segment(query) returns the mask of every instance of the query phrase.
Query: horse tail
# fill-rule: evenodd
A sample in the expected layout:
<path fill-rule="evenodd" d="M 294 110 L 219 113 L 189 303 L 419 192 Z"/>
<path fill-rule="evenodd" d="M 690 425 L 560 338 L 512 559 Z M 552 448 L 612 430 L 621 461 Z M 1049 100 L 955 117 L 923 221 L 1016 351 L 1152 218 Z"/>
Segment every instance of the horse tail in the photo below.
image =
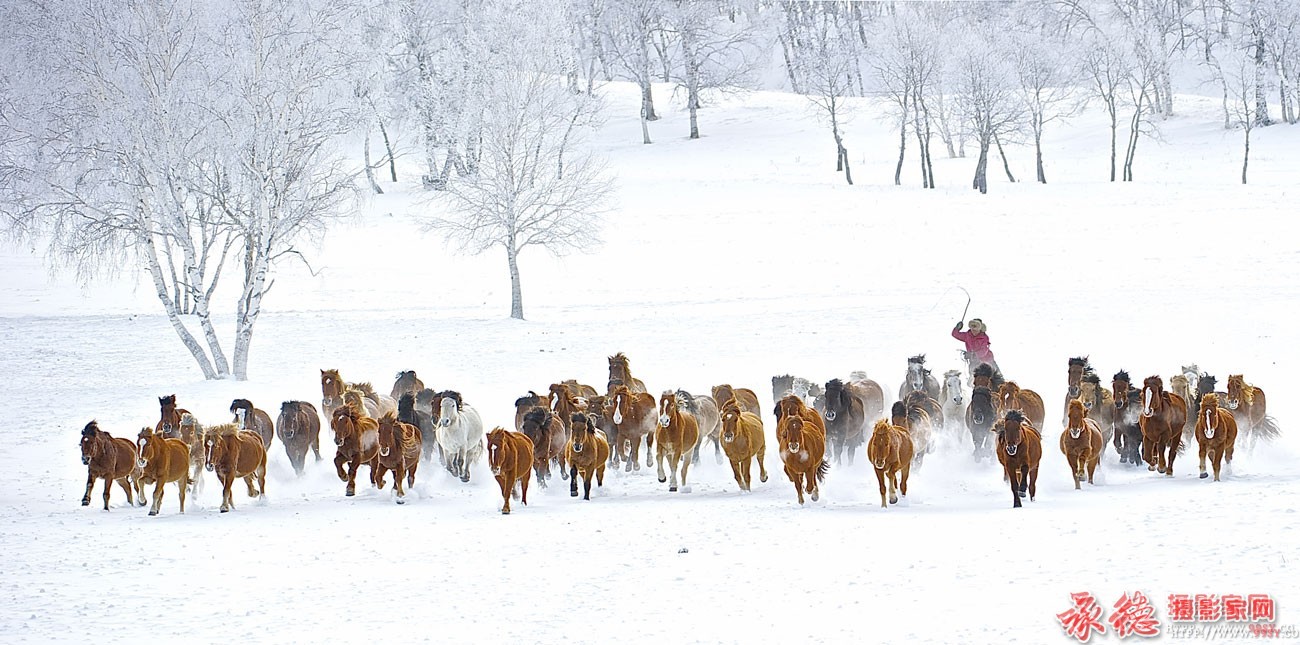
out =
<path fill-rule="evenodd" d="M 1275 418 L 1271 416 L 1265 416 L 1263 419 L 1253 430 L 1259 440 L 1274 441 L 1280 437 L 1281 430 Z"/>
<path fill-rule="evenodd" d="M 816 478 L 818 482 L 824 481 L 826 475 L 830 469 L 830 464 L 827 460 L 823 459 L 816 470 Z"/>

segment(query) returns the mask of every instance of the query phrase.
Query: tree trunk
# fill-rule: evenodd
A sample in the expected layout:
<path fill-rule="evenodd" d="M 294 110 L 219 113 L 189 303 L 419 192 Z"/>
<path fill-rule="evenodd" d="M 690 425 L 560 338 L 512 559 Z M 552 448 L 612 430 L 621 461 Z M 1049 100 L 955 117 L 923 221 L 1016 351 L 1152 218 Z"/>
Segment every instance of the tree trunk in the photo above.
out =
<path fill-rule="evenodd" d="M 665 84 L 671 82 L 671 65 L 668 56 L 668 49 L 667 42 L 662 40 L 665 38 L 661 32 L 660 36 L 661 40 L 659 41 L 652 40 L 652 44 L 656 52 L 659 59 L 662 71 L 662 80 Z"/>
<path fill-rule="evenodd" d="M 372 189 L 376 194 L 383 194 L 382 188 L 377 184 L 371 159 L 370 146 L 370 132 L 368 128 L 365 134 L 363 150 L 365 174 Z"/>
<path fill-rule="evenodd" d="M 1045 172 L 1041 145 L 1042 129 L 1042 123 L 1038 121 L 1033 129 L 1035 149 L 1036 171 L 1037 181 L 1046 185 Z"/>
<path fill-rule="evenodd" d="M 648 80 L 641 83 L 642 105 L 642 115 L 644 120 L 649 121 L 657 121 L 659 118 L 655 111 L 653 100 L 651 83 Z"/>
<path fill-rule="evenodd" d="M 790 56 L 789 45 L 785 36 L 778 36 L 781 45 L 784 61 L 791 87 L 791 91 L 796 94 L 802 94 L 796 73 L 795 68 Z"/>
<path fill-rule="evenodd" d="M 897 162 L 894 180 L 896 185 L 901 185 L 901 174 L 904 162 L 906 142 L 906 111 L 904 110 L 902 118 L 900 120 L 900 142 L 899 157 Z"/>
<path fill-rule="evenodd" d="M 681 34 L 687 89 L 687 97 L 690 125 L 690 139 L 699 139 L 697 112 L 699 105 L 699 92 L 700 88 L 699 65 L 694 47 L 694 33 L 686 28 Z"/>
<path fill-rule="evenodd" d="M 853 185 L 850 168 L 847 149 L 840 145 L 839 150 L 845 176 L 848 185 Z"/>
<path fill-rule="evenodd" d="M 140 247 L 144 249 L 147 267 L 153 281 L 157 295 L 167 313 L 169 321 L 185 347 L 189 351 L 207 380 L 213 380 L 225 375 L 217 373 L 203 348 L 180 320 L 180 315 L 168 293 L 165 279 L 157 255 L 157 251 L 151 239 L 145 234 L 141 234 Z"/>
<path fill-rule="evenodd" d="M 1003 163 L 1004 170 L 1010 183 L 1016 183 L 1016 180 L 1011 170 L 1002 145 L 1000 142 L 1000 138 L 996 133 L 993 137 Z"/>
<path fill-rule="evenodd" d="M 1111 132 L 1110 151 L 1110 182 L 1116 181 L 1117 145 L 1117 111 L 1113 97 L 1106 102 L 1108 102 L 1108 109 L 1111 121 L 1110 128 Z"/>
<path fill-rule="evenodd" d="M 644 111 L 640 120 L 643 137 L 643 144 L 651 144 L 652 142 L 648 128 L 648 120 L 644 117 Z"/>
<path fill-rule="evenodd" d="M 391 177 L 391 182 L 396 183 L 398 179 L 395 167 L 395 157 L 389 136 L 381 118 L 377 123 L 383 139 Z"/>
<path fill-rule="evenodd" d="M 511 282 L 511 319 L 524 320 L 520 275 L 517 260 L 518 251 L 515 246 L 515 241 L 511 235 L 507 245 L 507 256 Z"/>
<path fill-rule="evenodd" d="M 987 194 L 987 165 L 989 148 L 991 143 L 986 135 L 981 135 L 980 140 L 980 152 L 972 185 L 983 194 Z"/>
<path fill-rule="evenodd" d="M 1132 166 L 1135 154 L 1137 142 L 1140 135 L 1140 129 L 1142 109 L 1142 105 L 1140 103 L 1135 109 L 1134 115 L 1131 121 L 1130 139 L 1128 144 L 1123 169 L 1123 181 L 1129 182 L 1133 181 Z"/>
<path fill-rule="evenodd" d="M 1247 171 L 1249 158 L 1251 126 L 1248 125 L 1244 127 L 1245 133 L 1245 139 L 1241 180 L 1243 185 L 1247 184 Z"/>

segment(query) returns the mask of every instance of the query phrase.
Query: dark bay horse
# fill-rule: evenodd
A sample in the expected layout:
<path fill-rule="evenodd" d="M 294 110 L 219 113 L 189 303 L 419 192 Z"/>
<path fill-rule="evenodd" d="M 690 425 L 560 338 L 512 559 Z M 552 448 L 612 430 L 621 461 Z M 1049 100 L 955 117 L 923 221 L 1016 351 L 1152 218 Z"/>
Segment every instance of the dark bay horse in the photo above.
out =
<path fill-rule="evenodd" d="M 1032 426 L 1019 410 L 1007 410 L 998 425 L 997 454 L 1004 467 L 1005 478 L 1009 481 L 1013 495 L 1013 509 L 1022 507 L 1021 499 L 1027 491 L 1032 502 L 1036 496 L 1036 481 L 1042 453 L 1041 436 L 1038 430 Z"/>
<path fill-rule="evenodd" d="M 88 466 L 88 475 L 85 492 L 81 502 L 82 506 L 89 506 L 94 482 L 98 479 L 104 479 L 103 494 L 104 510 L 108 511 L 112 484 L 115 480 L 126 493 L 129 505 L 135 506 L 135 489 L 139 487 L 141 506 L 145 503 L 142 487 L 137 484 L 142 475 L 135 446 L 129 439 L 112 436 L 99 428 L 96 421 L 91 420 L 83 429 L 80 444 L 83 465 Z"/>
<path fill-rule="evenodd" d="M 160 419 L 155 427 L 155 432 L 171 438 L 177 438 L 182 415 L 187 414 L 188 410 L 178 408 L 175 394 L 159 397 L 160 411 Z"/>
<path fill-rule="evenodd" d="M 852 393 L 840 379 L 832 379 L 825 384 L 825 392 L 824 415 L 827 438 L 832 447 L 835 464 L 839 465 L 846 447 L 848 451 L 848 464 L 852 465 L 857 447 L 864 442 L 867 423 L 864 401 Z"/>
<path fill-rule="evenodd" d="M 498 482 L 503 499 L 502 514 L 510 514 L 510 499 L 517 481 L 521 488 L 521 502 L 527 506 L 527 493 L 530 476 L 530 468 L 534 461 L 533 444 L 529 437 L 519 432 L 510 432 L 498 426 L 486 434 L 487 456 L 490 470 Z"/>
<path fill-rule="evenodd" d="M 419 429 L 422 443 L 421 450 L 422 459 L 428 459 L 436 447 L 437 443 L 433 419 L 430 413 L 416 407 L 415 393 L 407 392 L 402 394 L 398 400 L 398 405 L 396 417 L 398 421 L 412 425 Z"/>
<path fill-rule="evenodd" d="M 591 425 L 589 416 L 575 413 L 570 419 L 570 438 L 565 451 L 565 461 L 570 467 L 570 494 L 574 497 L 578 496 L 578 481 L 580 476 L 583 481 L 583 500 L 589 500 L 592 480 L 594 477 L 598 486 L 603 486 L 603 479 L 607 462 L 609 458 L 610 448 L 605 437 Z"/>
<path fill-rule="evenodd" d="M 1142 431 L 1139 422 L 1141 411 L 1141 390 L 1132 386 L 1128 371 L 1121 370 L 1112 377 L 1112 397 L 1114 409 L 1112 416 L 1114 430 L 1112 442 L 1120 456 L 1121 464 L 1126 463 L 1136 466 L 1140 463 L 1143 445 Z"/>
<path fill-rule="evenodd" d="M 233 399 L 230 408 L 230 412 L 235 415 L 234 422 L 242 430 L 255 432 L 262 438 L 264 446 L 268 451 L 275 435 L 274 425 L 268 413 L 255 407 L 248 399 Z"/>
<path fill-rule="evenodd" d="M 311 403 L 303 401 L 284 401 L 277 422 L 277 431 L 288 458 L 297 475 L 301 477 L 305 470 L 305 459 L 309 448 L 314 453 L 317 463 L 321 460 L 319 440 L 321 425 L 320 418 L 316 409 Z"/>
<path fill-rule="evenodd" d="M 607 396 L 612 396 L 615 387 L 620 384 L 627 386 L 634 393 L 643 393 L 647 392 L 645 385 L 641 380 L 631 376 L 628 359 L 621 351 L 613 356 L 608 357 L 609 375 L 609 381 L 607 389 Z"/>

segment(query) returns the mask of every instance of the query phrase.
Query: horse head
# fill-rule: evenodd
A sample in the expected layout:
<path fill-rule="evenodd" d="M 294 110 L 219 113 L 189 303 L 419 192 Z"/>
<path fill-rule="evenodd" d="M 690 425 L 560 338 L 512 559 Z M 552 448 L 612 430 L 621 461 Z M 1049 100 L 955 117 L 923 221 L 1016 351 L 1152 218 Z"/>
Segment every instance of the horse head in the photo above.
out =
<path fill-rule="evenodd" d="M 1068 370 L 1067 374 L 1068 394 L 1069 397 L 1077 397 L 1079 394 L 1080 383 L 1083 375 L 1088 366 L 1088 356 L 1081 357 L 1073 357 L 1068 360 Z"/>
<path fill-rule="evenodd" d="M 397 435 L 398 429 L 396 416 L 391 412 L 382 416 L 378 421 L 378 435 L 379 455 L 383 457 L 390 456 L 392 449 L 400 444 L 400 439 Z"/>
<path fill-rule="evenodd" d="M 491 473 L 495 476 L 500 475 L 503 469 L 506 457 L 504 448 L 507 438 L 506 432 L 504 428 L 497 426 L 491 431 L 487 433 L 486 437 L 488 461 Z"/>
<path fill-rule="evenodd" d="M 1004 416 L 1001 423 L 1002 429 L 1001 434 L 1005 452 L 1009 456 L 1016 456 L 1023 442 L 1022 425 L 1026 420 L 1019 410 L 1008 410 Z"/>
<path fill-rule="evenodd" d="M 297 401 L 286 401 L 282 403 L 280 415 L 279 430 L 286 439 L 293 439 L 296 433 L 298 424 L 298 415 L 300 411 Z"/>
<path fill-rule="evenodd" d="M 1229 410 L 1237 410 L 1243 403 L 1248 405 L 1253 403 L 1254 395 L 1254 388 L 1245 383 L 1243 374 L 1237 374 L 1228 376 L 1227 389 L 1227 398 L 1226 403 Z"/>
<path fill-rule="evenodd" d="M 964 400 L 964 394 L 962 384 L 961 372 L 958 370 L 949 370 L 944 373 L 944 391 L 947 392 L 947 398 L 950 398 L 954 404 L 961 405 Z"/>
<path fill-rule="evenodd" d="M 789 416 L 799 416 L 807 408 L 802 400 L 795 393 L 784 397 L 778 402 L 774 411 L 774 415 L 779 420 Z M 734 396 L 733 398 L 728 400 L 734 400 Z"/>
<path fill-rule="evenodd" d="M 868 454 L 876 456 L 872 465 L 878 470 L 884 470 L 886 466 L 886 459 L 892 447 L 894 437 L 892 431 L 894 427 L 887 419 L 881 419 L 875 422 L 872 434 L 868 443 Z"/>
<path fill-rule="evenodd" d="M 906 381 L 911 390 L 925 390 L 925 377 L 929 374 L 929 370 L 925 368 L 925 355 L 923 354 L 908 358 Z"/>
<path fill-rule="evenodd" d="M 609 403 L 613 409 L 611 417 L 612 421 L 616 424 L 622 424 L 626 418 L 630 418 L 632 411 L 632 394 L 629 387 L 625 384 L 619 384 L 614 387 L 610 395 L 611 399 Z"/>
<path fill-rule="evenodd" d="M 659 425 L 664 428 L 668 428 L 672 422 L 676 420 L 679 414 L 676 392 L 671 391 L 666 391 L 661 395 L 659 407 L 660 408 Z"/>
<path fill-rule="evenodd" d="M 238 428 L 233 424 L 224 424 L 209 429 L 204 433 L 203 444 L 205 468 L 210 472 L 214 472 L 218 463 L 223 460 L 226 455 L 226 443 L 235 439 Z"/>
<path fill-rule="evenodd" d="M 993 401 L 993 392 L 986 386 L 977 386 L 972 391 L 970 404 L 968 409 L 971 415 L 971 420 L 977 427 L 984 427 L 993 422 L 996 412 Z"/>
<path fill-rule="evenodd" d="M 1127 371 L 1120 370 L 1113 376 L 1112 383 L 1112 391 L 1115 408 L 1124 408 L 1129 402 L 1129 392 L 1132 387 L 1130 375 Z"/>
<path fill-rule="evenodd" d="M 550 418 L 551 412 L 546 408 L 539 406 L 535 406 L 527 412 L 526 412 L 521 423 L 520 430 L 533 441 L 535 445 L 541 445 L 543 439 L 543 435 Z"/>
<path fill-rule="evenodd" d="M 337 446 L 342 446 L 349 438 L 360 435 L 357 426 L 359 415 L 358 409 L 350 405 L 344 405 L 335 409 L 331 416 L 331 427 L 334 432 L 334 439 Z"/>
<path fill-rule="evenodd" d="M 1197 382 L 1197 386 L 1195 390 L 1197 397 L 1202 397 L 1206 394 L 1215 392 L 1217 385 L 1217 378 L 1207 373 L 1201 373 L 1198 377 Z"/>
<path fill-rule="evenodd" d="M 323 397 L 327 405 L 338 405 L 338 400 L 346 389 L 344 384 L 337 369 L 321 370 L 320 377 Z"/>
<path fill-rule="evenodd" d="M 1143 404 L 1142 411 L 1142 416 L 1150 418 L 1159 410 L 1163 407 L 1163 382 L 1161 377 L 1153 375 L 1144 379 L 1142 391 Z"/>
<path fill-rule="evenodd" d="M 1078 439 L 1085 429 L 1084 419 L 1088 413 L 1083 402 L 1079 399 L 1071 399 L 1068 406 L 1067 413 L 1067 429 L 1072 439 Z"/>
<path fill-rule="evenodd" d="M 1089 371 L 1081 378 L 1079 393 L 1077 398 L 1083 402 L 1085 409 L 1090 410 L 1097 404 L 1103 400 L 1100 385 L 1100 377 L 1093 372 Z"/>
<path fill-rule="evenodd" d="M 138 435 L 137 442 L 137 464 L 140 468 L 144 468 L 153 457 L 156 451 L 157 442 L 155 440 L 154 429 L 146 426 L 141 429 Z"/>
<path fill-rule="evenodd" d="M 593 430 L 591 422 L 588 416 L 582 413 L 574 413 L 570 416 L 571 430 L 570 440 L 574 454 L 582 454 L 587 447 L 587 443 L 593 441 Z"/>
<path fill-rule="evenodd" d="M 834 421 L 842 411 L 846 411 L 848 407 L 848 403 L 846 399 L 848 393 L 844 390 L 843 383 L 840 379 L 833 379 L 825 384 L 825 411 L 823 415 L 826 421 Z"/>
<path fill-rule="evenodd" d="M 721 411 L 722 431 L 722 441 L 725 443 L 731 443 L 735 441 L 741 418 L 741 410 L 738 403 L 735 399 L 731 399 L 723 406 Z"/>
<path fill-rule="evenodd" d="M 96 421 L 92 420 L 83 428 L 82 437 L 80 444 L 82 455 L 82 461 L 83 465 L 88 465 L 101 454 L 102 450 L 101 433 Z"/>
<path fill-rule="evenodd" d="M 460 393 L 448 390 L 440 393 L 440 404 L 438 424 L 443 427 L 450 427 L 455 420 L 459 418 L 459 414 L 463 409 L 463 403 Z"/>
<path fill-rule="evenodd" d="M 1219 428 L 1219 405 L 1218 396 L 1213 393 L 1208 393 L 1200 400 L 1201 412 L 1204 417 L 1204 433 L 1207 439 L 1213 439 Z"/>
<path fill-rule="evenodd" d="M 791 454 L 795 454 L 799 453 L 803 446 L 804 422 L 803 418 L 797 415 L 791 415 L 785 419 L 785 430 L 784 441 L 786 448 Z"/>

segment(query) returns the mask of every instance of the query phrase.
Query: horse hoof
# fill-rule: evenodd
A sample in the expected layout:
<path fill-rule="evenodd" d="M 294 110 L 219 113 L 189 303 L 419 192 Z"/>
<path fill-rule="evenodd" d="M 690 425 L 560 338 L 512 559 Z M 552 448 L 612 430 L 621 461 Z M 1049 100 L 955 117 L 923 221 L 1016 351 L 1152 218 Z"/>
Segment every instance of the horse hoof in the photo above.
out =
<path fill-rule="evenodd" d="M 811 500 L 815 502 L 819 500 L 819 493 L 814 491 L 811 495 Z"/>
<path fill-rule="evenodd" d="M 1209 477 L 1208 473 L 1206 472 L 1201 472 L 1199 476 L 1200 479 L 1205 479 Z"/>
<path fill-rule="evenodd" d="M 504 515 L 508 515 L 510 514 L 510 510 L 508 509 L 504 509 L 500 512 Z"/>
<path fill-rule="evenodd" d="M 229 511 L 231 509 L 227 508 L 224 508 L 224 507 L 220 509 L 221 514 L 222 513 L 225 513 Z"/>
<path fill-rule="evenodd" d="M 396 503 L 400 505 L 404 505 L 405 503 L 405 499 L 400 497 L 396 499 Z"/>
<path fill-rule="evenodd" d="M 1155 471 L 1156 469 L 1154 465 L 1148 465 L 1148 471 Z"/>
<path fill-rule="evenodd" d="M 890 500 L 890 504 L 897 504 L 899 499 L 895 496 L 891 496 L 889 502 Z"/>
<path fill-rule="evenodd" d="M 148 514 L 150 516 L 154 516 L 158 515 L 158 511 L 151 510 Z"/>
<path fill-rule="evenodd" d="M 80 502 L 82 506 L 89 506 L 90 504 L 90 500 L 88 499 L 84 499 Z"/>
<path fill-rule="evenodd" d="M 658 483 L 664 483 L 668 480 L 667 479 L 666 477 L 659 477 L 658 481 L 660 482 Z"/>
<path fill-rule="evenodd" d="M 669 492 L 677 492 L 678 488 L 675 486 L 670 486 L 669 488 Z"/>
<path fill-rule="evenodd" d="M 345 492 L 345 496 L 351 497 L 350 496 L 355 496 L 355 492 L 353 490 L 349 490 Z"/>
<path fill-rule="evenodd" d="M 578 497 L 578 492 L 576 491 L 571 491 L 570 495 L 572 496 L 570 497 Z"/>

